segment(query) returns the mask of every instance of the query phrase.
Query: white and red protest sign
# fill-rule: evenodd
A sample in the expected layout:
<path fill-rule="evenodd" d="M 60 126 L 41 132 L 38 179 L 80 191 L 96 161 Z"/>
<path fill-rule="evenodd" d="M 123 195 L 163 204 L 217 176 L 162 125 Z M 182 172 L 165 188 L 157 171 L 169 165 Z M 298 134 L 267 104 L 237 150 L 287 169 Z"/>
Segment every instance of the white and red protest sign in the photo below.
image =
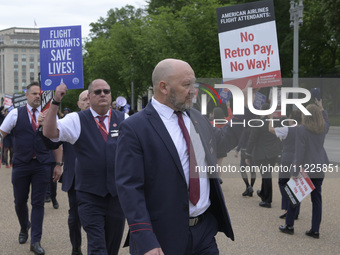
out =
<path fill-rule="evenodd" d="M 257 88 L 262 87 L 277 86 L 282 84 L 281 79 L 280 65 L 277 38 L 276 29 L 274 7 L 272 0 L 264 0 L 266 1 L 253 2 L 245 4 L 217 8 L 217 14 L 221 62 L 223 79 L 224 83 L 235 85 L 243 89 L 250 78 L 253 82 L 252 87 Z"/>
<path fill-rule="evenodd" d="M 10 96 L 6 94 L 4 98 L 4 100 L 3 104 L 5 108 L 10 108 L 13 104 L 12 100 L 12 96 Z"/>
<path fill-rule="evenodd" d="M 312 192 L 315 188 L 312 182 L 308 176 L 307 173 L 302 170 L 297 177 L 298 178 L 291 178 L 287 183 L 284 189 L 289 199 L 291 204 L 294 206 L 298 205 L 305 197 Z"/>

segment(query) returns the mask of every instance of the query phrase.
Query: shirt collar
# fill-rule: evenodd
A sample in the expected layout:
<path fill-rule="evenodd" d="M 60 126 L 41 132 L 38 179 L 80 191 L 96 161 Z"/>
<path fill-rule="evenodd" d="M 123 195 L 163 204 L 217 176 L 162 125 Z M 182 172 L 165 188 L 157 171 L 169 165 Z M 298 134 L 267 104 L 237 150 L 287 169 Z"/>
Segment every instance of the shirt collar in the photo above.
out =
<path fill-rule="evenodd" d="M 93 110 L 91 106 L 90 109 L 90 110 L 92 114 L 94 117 L 100 116 L 102 115 L 100 115 Z M 112 109 L 109 109 L 105 115 L 102 116 L 109 116 L 109 111 Z"/>
<path fill-rule="evenodd" d="M 27 103 L 27 107 L 30 111 L 31 113 L 33 108 L 33 107 L 28 104 Z M 41 109 L 41 106 L 40 106 L 35 109 L 37 109 L 37 113 L 40 113 Z"/>
<path fill-rule="evenodd" d="M 158 101 L 153 97 L 152 98 L 151 103 L 152 105 L 159 114 L 165 118 L 169 120 L 173 115 L 174 114 L 174 110 L 166 105 L 163 104 Z M 182 114 L 187 115 L 185 112 Z"/>

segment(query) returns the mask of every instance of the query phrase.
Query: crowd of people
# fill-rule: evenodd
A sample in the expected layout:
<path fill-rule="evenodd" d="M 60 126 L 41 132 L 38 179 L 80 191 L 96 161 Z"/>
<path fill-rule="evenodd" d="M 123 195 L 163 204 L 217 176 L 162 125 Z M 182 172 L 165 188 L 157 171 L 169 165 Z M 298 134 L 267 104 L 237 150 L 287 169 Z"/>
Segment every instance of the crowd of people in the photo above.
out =
<path fill-rule="evenodd" d="M 290 128 L 271 128 L 266 125 L 259 128 L 245 128 L 239 125 L 225 125 L 215 128 L 206 117 L 192 107 L 192 96 L 194 92 L 195 74 L 189 63 L 176 59 L 164 59 L 156 65 L 152 74 L 154 96 L 143 110 L 132 115 L 118 110 L 112 99 L 110 86 L 104 79 L 94 79 L 78 97 L 79 112 L 64 111 L 62 117 L 59 111 L 61 103 L 67 92 L 67 83 L 57 86 L 48 111 L 41 112 L 40 86 L 37 82 L 30 83 L 26 91 L 27 105 L 12 110 L 0 125 L 0 131 L 3 138 L 11 134 L 14 139 L 14 151 L 12 177 L 15 210 L 20 224 L 19 244 L 26 243 L 31 228 L 31 251 L 38 255 L 45 254 L 41 241 L 46 195 L 49 189 L 54 209 L 58 209 L 55 188 L 57 181 L 62 181 L 62 190 L 68 193 L 69 207 L 68 228 L 73 255 L 81 254 L 81 227 L 87 233 L 87 254 L 118 254 L 126 220 L 130 229 L 125 244 L 130 247 L 130 254 L 162 255 L 197 254 L 219 254 L 215 236 L 219 231 L 234 241 L 234 235 L 221 187 L 221 180 L 216 172 L 195 171 L 195 166 L 214 166 L 232 150 L 241 151 L 241 165 L 251 164 L 259 167 L 278 164 L 278 156 L 282 153 L 281 164 L 329 164 L 323 143 L 330 124 L 320 99 L 306 108 L 312 112 L 311 116 L 302 115 L 301 125 Z M 312 228 L 305 233 L 318 239 L 322 207 L 321 200 L 322 175 L 311 179 L 315 187 L 311 194 L 313 205 Z M 261 190 L 256 192 L 261 199 L 260 206 L 270 208 L 272 200 L 272 179 L 270 171 L 262 172 Z M 294 221 L 298 214 L 298 208 L 292 207 L 282 194 L 282 207 L 287 224 L 279 227 L 280 232 L 294 234 Z M 242 196 L 252 196 L 256 175 L 251 173 L 250 184 L 246 174 L 241 174 L 247 188 Z M 244 115 L 229 115 L 241 122 L 255 116 L 245 106 Z M 32 210 L 30 219 L 27 204 L 31 185 Z M 292 177 L 283 175 L 279 179 L 280 188 Z M 295 179 L 300 169 L 292 174 Z M 264 104 L 262 109 L 268 109 L 269 105 Z"/>

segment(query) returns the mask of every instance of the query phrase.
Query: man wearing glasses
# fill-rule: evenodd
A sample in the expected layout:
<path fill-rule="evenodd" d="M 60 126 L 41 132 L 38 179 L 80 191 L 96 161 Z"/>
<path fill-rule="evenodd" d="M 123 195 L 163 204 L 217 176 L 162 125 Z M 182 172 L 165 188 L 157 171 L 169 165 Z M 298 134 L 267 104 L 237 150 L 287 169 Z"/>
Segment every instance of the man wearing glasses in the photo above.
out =
<path fill-rule="evenodd" d="M 61 100 L 65 96 L 67 89 L 66 85 L 62 84 L 57 87 L 49 110 L 45 118 L 44 125 L 43 134 L 54 142 L 61 141 L 65 141 L 73 144 L 76 154 L 77 159 L 75 171 L 75 187 L 79 214 L 82 225 L 87 234 L 89 254 L 118 254 L 124 228 L 125 219 L 117 196 L 114 173 L 116 144 L 119 133 L 118 132 L 119 125 L 126 117 L 124 113 L 111 109 L 111 94 L 110 87 L 107 82 L 101 79 L 96 79 L 89 84 L 88 91 L 88 96 L 91 108 L 80 112 L 74 112 L 67 115 L 62 119 L 56 121 L 56 116 Z"/>

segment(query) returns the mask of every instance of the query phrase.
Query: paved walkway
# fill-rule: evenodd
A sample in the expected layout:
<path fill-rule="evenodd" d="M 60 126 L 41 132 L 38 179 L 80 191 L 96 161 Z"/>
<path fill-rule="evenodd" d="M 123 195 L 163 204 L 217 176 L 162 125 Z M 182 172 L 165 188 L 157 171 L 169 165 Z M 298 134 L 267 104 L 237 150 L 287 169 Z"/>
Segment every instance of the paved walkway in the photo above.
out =
<path fill-rule="evenodd" d="M 235 234 L 235 241 L 233 242 L 220 233 L 216 236 L 221 255 L 229 254 L 238 255 L 256 254 L 260 255 L 267 254 L 273 255 L 294 254 L 322 255 L 327 254 L 340 254 L 340 239 L 339 235 L 340 227 L 340 194 L 339 190 L 340 172 L 333 177 L 325 179 L 323 186 L 323 217 L 321 225 L 319 240 L 305 236 L 304 232 L 310 228 L 311 216 L 311 203 L 309 198 L 302 202 L 300 218 L 295 222 L 295 234 L 291 236 L 279 232 L 278 226 L 285 222 L 277 216 L 282 214 L 280 207 L 280 196 L 277 184 L 277 177 L 273 178 L 274 195 L 271 209 L 258 207 L 260 200 L 257 196 L 243 198 L 241 194 L 245 188 L 244 184 L 239 174 L 224 174 L 222 187 L 225 195 Z M 18 234 L 20 229 L 14 209 L 11 179 L 11 170 L 1 166 L 0 171 L 0 195 L 1 199 L 0 216 L 0 255 L 17 255 L 34 254 L 29 249 L 29 241 L 21 246 L 18 242 Z M 58 199 L 60 206 L 58 210 L 53 209 L 51 202 L 45 205 L 45 216 L 42 243 L 47 255 L 66 255 L 71 254 L 71 246 L 69 241 L 67 223 L 68 205 L 66 193 L 61 191 L 58 184 Z M 231 153 L 224 163 L 238 164 Z M 255 185 L 255 190 L 260 187 L 261 182 L 259 173 Z M 119 255 L 128 255 L 128 248 L 121 248 Z M 84 234 L 83 241 L 83 250 L 86 255 L 86 238 Z M 127 237 L 125 233 L 123 238 Z"/>

